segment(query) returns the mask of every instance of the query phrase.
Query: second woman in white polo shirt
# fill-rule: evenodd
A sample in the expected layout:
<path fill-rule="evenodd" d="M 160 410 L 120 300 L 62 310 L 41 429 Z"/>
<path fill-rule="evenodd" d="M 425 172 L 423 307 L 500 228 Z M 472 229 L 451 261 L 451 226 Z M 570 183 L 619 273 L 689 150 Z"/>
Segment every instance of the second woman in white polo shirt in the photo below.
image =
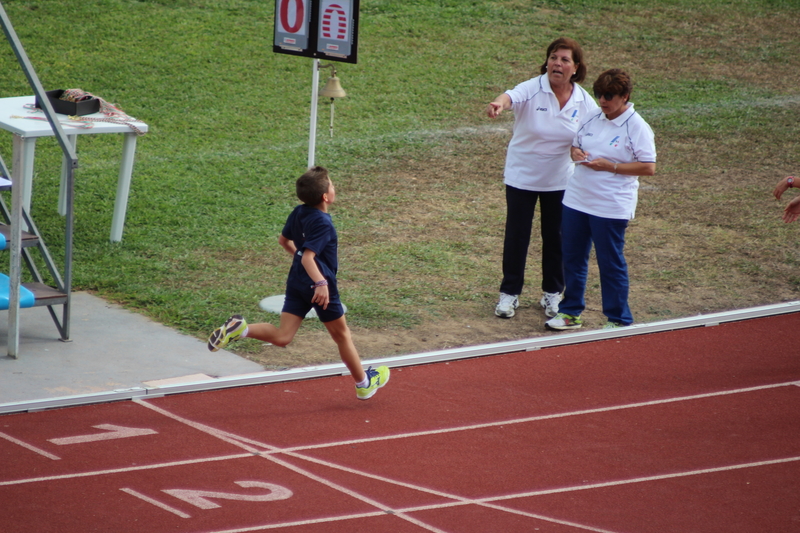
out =
<path fill-rule="evenodd" d="M 571 155 L 576 164 L 576 170 L 566 189 L 563 201 L 562 229 L 565 276 L 565 293 L 558 315 L 545 323 L 548 328 L 558 330 L 581 328 L 590 251 L 594 244 L 600 275 L 602 306 L 609 328 L 629 325 L 634 321 L 628 304 L 629 282 L 627 264 L 624 257 L 625 233 L 629 220 L 634 218 L 638 197 L 638 176 L 654 176 L 656 168 L 656 151 L 653 131 L 629 101 L 632 90 L 632 80 L 622 69 L 613 69 L 602 72 L 592 87 L 602 110 L 588 117 L 580 125 L 571 149 Z"/>

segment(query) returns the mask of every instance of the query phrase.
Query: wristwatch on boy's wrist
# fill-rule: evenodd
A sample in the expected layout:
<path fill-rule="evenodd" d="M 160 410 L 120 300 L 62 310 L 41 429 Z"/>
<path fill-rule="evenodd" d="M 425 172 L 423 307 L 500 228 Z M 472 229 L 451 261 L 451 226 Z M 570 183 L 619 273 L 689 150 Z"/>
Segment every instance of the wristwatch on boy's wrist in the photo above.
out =
<path fill-rule="evenodd" d="M 793 188 L 794 178 L 793 176 L 789 176 L 788 178 L 787 176 L 787 183 L 789 188 Z"/>

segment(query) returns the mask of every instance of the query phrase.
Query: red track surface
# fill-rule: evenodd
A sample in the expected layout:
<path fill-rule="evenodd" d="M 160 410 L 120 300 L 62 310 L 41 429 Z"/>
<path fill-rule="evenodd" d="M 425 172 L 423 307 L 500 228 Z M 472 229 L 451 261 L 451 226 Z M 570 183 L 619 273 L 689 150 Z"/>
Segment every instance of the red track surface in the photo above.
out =
<path fill-rule="evenodd" d="M 276 530 L 291 532 L 587 532 L 800 532 L 800 313 L 726 324 L 394 370 L 390 383 L 368 402 L 357 402 L 350 377 L 329 378 L 2 416 L 0 422 L 0 532 L 234 532 Z"/>

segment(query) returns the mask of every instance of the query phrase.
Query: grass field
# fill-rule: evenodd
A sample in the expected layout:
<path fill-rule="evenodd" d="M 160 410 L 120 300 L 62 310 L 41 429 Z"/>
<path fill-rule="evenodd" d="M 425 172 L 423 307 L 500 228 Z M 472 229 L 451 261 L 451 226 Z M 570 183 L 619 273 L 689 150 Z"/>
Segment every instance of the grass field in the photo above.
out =
<path fill-rule="evenodd" d="M 316 161 L 332 170 L 339 198 L 333 212 L 339 232 L 343 296 L 362 356 L 375 356 L 545 334 L 537 302 L 539 242 L 532 243 L 528 281 L 518 317 L 507 322 L 492 317 L 499 284 L 504 212 L 502 169 L 513 116 L 486 119 L 483 108 L 497 94 L 536 74 L 548 43 L 561 34 L 579 39 L 588 57 L 587 87 L 607 67 L 625 67 L 635 80 L 633 103 L 654 129 L 659 153 L 657 175 L 642 180 L 639 208 L 628 234 L 627 256 L 632 276 L 631 304 L 637 321 L 643 322 L 800 299 L 800 226 L 781 223 L 782 205 L 769 195 L 778 178 L 800 171 L 800 4 L 795 0 L 530 0 L 361 0 L 358 64 L 336 65 L 348 98 L 337 101 L 334 138 L 327 136 L 328 103 L 320 102 Z M 273 3 L 262 0 L 84 0 L 80 2 L 14 0 L 2 2 L 45 88 L 81 88 L 102 97 L 149 124 L 150 132 L 140 139 L 123 242 L 108 241 L 121 139 L 116 136 L 81 136 L 78 146 L 80 167 L 76 172 L 75 289 L 92 291 L 189 334 L 203 337 L 235 310 L 254 320 L 275 318 L 257 309 L 261 298 L 282 292 L 289 260 L 275 240 L 295 201 L 293 182 L 306 168 L 312 60 L 272 52 Z M 60 154 L 54 139 L 39 140 L 32 214 L 56 258 L 63 255 L 64 220 L 56 214 Z M 275 368 L 337 359 L 318 324 L 310 323 L 290 349 L 281 350 L 251 341 L 236 344 L 238 352 Z M 0 97 L 32 94 L 9 46 L 0 51 Z M 589 325 L 601 325 L 597 275 L 589 281 Z M 11 165 L 11 135 L 0 136 L 0 154 Z"/>

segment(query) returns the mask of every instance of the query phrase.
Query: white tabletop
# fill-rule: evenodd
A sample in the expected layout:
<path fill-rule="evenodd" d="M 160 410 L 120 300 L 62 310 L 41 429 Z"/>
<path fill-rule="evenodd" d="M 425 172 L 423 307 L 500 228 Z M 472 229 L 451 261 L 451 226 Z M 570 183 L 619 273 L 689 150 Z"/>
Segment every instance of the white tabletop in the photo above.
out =
<path fill-rule="evenodd" d="M 35 111 L 24 108 L 25 104 L 35 104 L 35 95 L 16 97 L 0 98 L 0 129 L 6 130 L 24 138 L 53 136 L 54 132 L 43 111 Z M 75 127 L 71 126 L 67 115 L 55 114 L 56 118 L 61 122 L 65 135 L 112 133 L 132 133 L 133 131 L 128 125 L 104 122 L 92 122 L 92 128 Z M 139 130 L 146 133 L 149 127 L 142 121 L 131 121 Z M 87 114 L 85 118 L 107 118 L 101 113 Z M 23 117 L 39 117 L 44 120 L 25 118 L 11 118 L 12 116 Z"/>

